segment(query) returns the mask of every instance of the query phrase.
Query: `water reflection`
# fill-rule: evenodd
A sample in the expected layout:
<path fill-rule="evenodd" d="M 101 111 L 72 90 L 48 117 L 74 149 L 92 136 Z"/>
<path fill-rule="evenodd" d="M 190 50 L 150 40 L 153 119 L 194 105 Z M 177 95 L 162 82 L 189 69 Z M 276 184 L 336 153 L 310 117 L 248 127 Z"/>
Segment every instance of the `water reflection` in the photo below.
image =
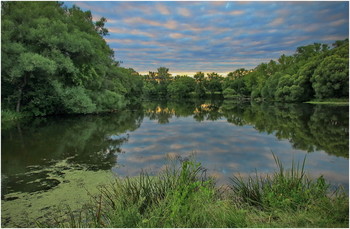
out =
<path fill-rule="evenodd" d="M 186 156 L 195 153 L 197 158 L 208 170 L 209 174 L 216 177 L 221 184 L 228 182 L 228 177 L 240 173 L 244 178 L 256 170 L 266 174 L 276 169 L 271 151 L 278 155 L 284 164 L 290 165 L 292 160 L 301 161 L 307 153 L 307 170 L 313 178 L 322 174 L 334 185 L 342 184 L 348 189 L 349 125 L 349 117 L 348 106 L 339 106 L 335 107 L 322 105 L 298 104 L 238 103 L 220 100 L 197 100 L 180 102 L 164 101 L 149 101 L 114 114 L 39 118 L 2 125 L 1 139 L 2 161 L 2 220 L 4 226 L 26 225 L 15 221 L 26 212 L 36 212 L 30 206 L 34 205 L 36 209 L 46 209 L 48 205 L 53 205 L 55 200 L 49 198 L 49 193 L 67 192 L 59 190 L 75 190 L 78 194 L 86 192 L 84 188 L 72 185 L 86 179 L 91 188 L 106 174 L 102 171 L 110 171 L 121 176 L 135 176 L 142 170 L 157 172 L 165 166 L 167 157 Z M 12 208 L 14 202 L 22 208 Z M 43 203 L 39 201 L 43 199 L 50 200 Z M 41 198 L 44 192 L 47 198 Z M 73 196 L 69 201 L 77 198 Z M 66 198 L 65 193 L 61 197 Z"/>
<path fill-rule="evenodd" d="M 110 170 L 117 165 L 127 170 L 126 174 L 135 174 L 145 167 L 158 169 L 163 166 L 165 154 L 181 154 L 195 152 L 199 154 L 199 159 L 207 163 L 218 175 L 235 172 L 247 172 L 255 168 L 262 170 L 269 168 L 271 152 L 291 154 L 292 148 L 302 156 L 306 152 L 323 152 L 343 158 L 349 158 L 349 117 L 348 106 L 339 106 L 335 107 L 322 105 L 296 104 L 239 103 L 220 100 L 198 100 L 178 102 L 164 101 L 149 101 L 116 114 L 112 114 L 70 117 L 56 117 L 38 118 L 24 122 L 19 122 L 8 128 L 2 130 L 2 186 L 3 195 L 10 192 L 21 191 L 30 192 L 49 189 L 60 184 L 50 178 L 52 171 L 44 170 L 61 160 L 66 160 L 70 167 L 61 169 L 55 173 L 64 173 L 64 169 L 103 170 Z M 123 169 L 114 169 L 115 173 L 124 174 Z M 323 161 L 319 153 L 317 161 Z M 283 157 L 287 160 L 291 159 L 290 155 Z M 214 167 L 209 164 L 217 163 Z"/>
<path fill-rule="evenodd" d="M 59 184 L 50 178 L 51 171 L 50 167 L 62 160 L 67 160 L 68 166 L 60 168 L 58 172 L 63 174 L 65 170 L 71 169 L 88 170 L 110 170 L 116 163 L 118 153 L 122 153 L 121 145 L 128 141 L 129 136 L 125 133 L 128 131 L 133 131 L 139 127 L 143 119 L 141 111 L 126 111 L 116 115 L 83 116 L 75 117 L 56 117 L 38 118 L 16 123 L 15 127 L 3 130 L 1 134 L 2 136 L 2 196 L 7 193 L 12 192 L 30 192 L 44 190 L 54 187 Z M 45 185 L 48 181 L 50 185 Z"/>
<path fill-rule="evenodd" d="M 329 154 L 349 158 L 349 152 L 348 148 L 349 142 L 349 117 L 348 106 L 337 106 L 337 107 L 322 105 L 300 104 L 286 104 L 276 103 L 272 104 L 264 103 L 237 103 L 230 101 L 215 100 L 217 101 L 187 101 L 182 103 L 162 101 L 160 102 L 148 102 L 143 104 L 145 112 L 145 116 L 150 118 L 150 120 L 157 120 L 159 124 L 167 124 L 172 117 L 191 117 L 198 122 L 207 121 L 215 121 L 224 118 L 229 122 L 237 126 L 251 125 L 258 131 L 274 135 L 279 139 L 287 139 L 293 146 L 293 148 L 311 152 L 323 150 Z"/>

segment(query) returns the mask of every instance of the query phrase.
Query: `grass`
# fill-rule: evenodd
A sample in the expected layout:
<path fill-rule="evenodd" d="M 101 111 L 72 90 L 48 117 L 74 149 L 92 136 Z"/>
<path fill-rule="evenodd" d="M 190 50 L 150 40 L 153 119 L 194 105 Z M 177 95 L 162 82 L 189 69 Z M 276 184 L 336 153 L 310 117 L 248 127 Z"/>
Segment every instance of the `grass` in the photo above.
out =
<path fill-rule="evenodd" d="M 2 123 L 4 121 L 9 121 L 18 120 L 23 118 L 29 115 L 24 113 L 20 113 L 10 110 L 8 110 L 4 109 L 6 110 L 1 110 L 1 119 Z"/>
<path fill-rule="evenodd" d="M 233 176 L 231 185 L 227 188 L 217 188 L 213 179 L 206 176 L 206 170 L 198 163 L 193 160 L 182 160 L 178 163 L 173 162 L 155 177 L 143 172 L 138 177 L 122 179 L 118 178 L 113 184 L 101 186 L 99 195 L 95 195 L 90 203 L 78 212 L 69 211 L 64 213 L 61 218 L 57 218 L 55 225 L 38 225 L 49 227 L 127 227 L 132 228 L 141 227 L 145 228 L 152 227 L 162 228 L 169 227 L 184 227 L 188 228 L 209 227 L 213 228 L 230 227 L 349 227 L 349 199 L 346 193 L 340 188 L 335 192 L 330 192 L 329 186 L 322 176 L 315 180 L 310 180 L 304 171 L 305 159 L 301 164 L 292 162 L 291 169 L 286 170 L 278 158 L 274 156 L 276 164 L 278 168 L 274 174 L 261 176 L 257 174 L 246 179 L 239 176 Z"/>
<path fill-rule="evenodd" d="M 304 102 L 307 103 L 314 104 L 318 104 L 335 105 L 349 105 L 349 99 L 347 98 L 331 98 L 329 99 L 315 99 L 310 101 Z"/>

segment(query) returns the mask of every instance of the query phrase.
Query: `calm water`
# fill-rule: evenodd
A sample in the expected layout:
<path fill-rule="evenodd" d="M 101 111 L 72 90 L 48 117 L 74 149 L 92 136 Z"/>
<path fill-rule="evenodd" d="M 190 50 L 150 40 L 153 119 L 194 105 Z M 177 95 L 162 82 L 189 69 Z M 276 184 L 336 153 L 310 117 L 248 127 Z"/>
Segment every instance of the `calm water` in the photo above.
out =
<path fill-rule="evenodd" d="M 347 190 L 349 183 L 349 106 L 336 106 L 301 104 L 264 104 L 238 103 L 216 100 L 177 103 L 173 102 L 147 102 L 119 113 L 111 114 L 68 117 L 54 117 L 40 118 L 14 123 L 3 124 L 1 135 L 2 226 L 36 226 L 29 222 L 33 219 L 42 220 L 48 217 L 51 210 L 64 204 L 76 206 L 88 199 L 86 188 L 93 190 L 98 184 L 112 180 L 114 175 L 123 176 L 134 176 L 144 169 L 154 174 L 165 165 L 168 157 L 180 156 L 185 157 L 192 155 L 208 169 L 208 173 L 217 178 L 218 185 L 228 183 L 231 175 L 239 173 L 243 176 L 256 172 L 269 174 L 276 169 L 272 154 L 273 151 L 288 168 L 292 160 L 301 161 L 307 155 L 306 168 L 312 178 L 322 175 L 333 185 L 343 185 Z"/>

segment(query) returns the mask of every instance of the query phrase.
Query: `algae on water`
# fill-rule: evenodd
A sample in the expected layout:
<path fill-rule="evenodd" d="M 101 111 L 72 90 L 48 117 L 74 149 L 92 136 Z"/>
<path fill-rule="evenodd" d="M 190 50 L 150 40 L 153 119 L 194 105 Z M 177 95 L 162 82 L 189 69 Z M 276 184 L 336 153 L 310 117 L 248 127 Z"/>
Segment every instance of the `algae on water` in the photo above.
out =
<path fill-rule="evenodd" d="M 45 172 L 49 175 L 44 180 L 48 180 L 55 181 L 55 185 L 50 189 L 33 192 L 14 192 L 5 194 L 2 199 L 1 204 L 1 227 L 37 227 L 36 222 L 44 222 L 48 220 L 52 220 L 55 216 L 53 215 L 59 208 L 64 209 L 68 207 L 73 210 L 81 208 L 83 204 L 87 202 L 91 196 L 88 195 L 97 193 L 98 189 L 98 185 L 108 183 L 113 180 L 113 174 L 109 171 L 100 170 L 96 171 L 92 171 L 81 168 L 77 168 L 71 167 L 65 160 L 57 163 L 53 166 L 47 169 L 35 170 L 34 173 L 40 173 Z M 39 184 L 44 179 L 38 179 L 30 182 Z"/>

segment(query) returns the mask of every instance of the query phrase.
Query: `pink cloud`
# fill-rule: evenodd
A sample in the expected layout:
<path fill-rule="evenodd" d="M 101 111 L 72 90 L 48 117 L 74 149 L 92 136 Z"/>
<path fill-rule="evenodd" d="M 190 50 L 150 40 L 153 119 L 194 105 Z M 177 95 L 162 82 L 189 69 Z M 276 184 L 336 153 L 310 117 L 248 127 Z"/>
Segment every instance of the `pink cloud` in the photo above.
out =
<path fill-rule="evenodd" d="M 268 25 L 273 26 L 277 26 L 283 24 L 285 20 L 283 19 L 285 18 L 277 18 L 275 19 Z"/>
<path fill-rule="evenodd" d="M 165 27 L 169 29 L 176 29 L 177 27 L 178 26 L 176 21 L 175 20 L 171 20 L 169 21 L 168 21 L 164 24 L 164 28 Z"/>
<path fill-rule="evenodd" d="M 157 4 L 156 7 L 156 8 L 159 12 L 160 13 L 164 15 L 170 15 L 170 11 L 169 10 L 166 6 L 161 4 Z"/>
<path fill-rule="evenodd" d="M 341 19 L 336 21 L 335 21 L 329 24 L 332 26 L 338 26 L 343 24 L 349 21 L 345 19 Z"/>
<path fill-rule="evenodd" d="M 159 21 L 150 20 L 139 17 L 135 17 L 131 18 L 128 18 L 124 19 L 124 22 L 130 24 L 143 24 L 155 26 L 160 27 L 164 27 L 170 29 L 176 29 L 178 25 L 176 21 L 174 20 L 170 20 L 165 23 L 157 22 Z"/>
<path fill-rule="evenodd" d="M 232 11 L 228 14 L 232 15 L 236 15 L 235 16 L 239 15 L 244 14 L 244 11 L 240 10 L 236 10 Z"/>
<path fill-rule="evenodd" d="M 171 33 L 169 36 L 172 38 L 176 39 L 180 39 L 185 37 L 183 34 L 179 33 Z"/>
<path fill-rule="evenodd" d="M 139 30 L 134 29 L 132 30 L 123 28 L 115 27 L 110 27 L 112 28 L 108 28 L 109 32 L 111 33 L 126 34 L 137 35 L 141 35 L 154 38 L 155 36 L 156 38 L 156 34 Z"/>
<path fill-rule="evenodd" d="M 185 8 L 179 8 L 178 11 L 179 14 L 185 17 L 187 17 L 191 16 L 191 14 L 189 10 Z"/>

